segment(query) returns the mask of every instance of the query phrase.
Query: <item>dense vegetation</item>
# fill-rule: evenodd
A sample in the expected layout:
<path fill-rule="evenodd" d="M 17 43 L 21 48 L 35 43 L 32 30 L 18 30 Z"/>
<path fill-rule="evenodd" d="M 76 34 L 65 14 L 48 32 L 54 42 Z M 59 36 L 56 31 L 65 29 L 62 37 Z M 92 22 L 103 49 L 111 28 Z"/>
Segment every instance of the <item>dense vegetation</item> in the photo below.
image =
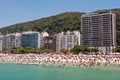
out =
<path fill-rule="evenodd" d="M 27 47 L 23 48 L 25 47 L 14 47 L 10 49 L 10 53 L 18 54 L 29 53 L 38 53 L 38 54 L 46 52 L 47 53 L 52 52 L 56 52 L 54 50 L 48 49 L 42 47 L 40 48 Z"/>
<path fill-rule="evenodd" d="M 43 18 L 38 20 L 22 23 L 13 25 L 6 27 L 0 29 L 0 32 L 4 33 L 3 34 L 16 32 L 29 31 L 29 30 L 43 32 L 41 31 L 46 31 L 50 34 L 58 33 L 58 32 L 70 30 L 80 30 L 80 16 L 84 13 L 78 12 L 68 12 L 60 14 L 59 14 L 55 16 L 47 17 L 49 18 Z"/>
<path fill-rule="evenodd" d="M 71 49 L 71 52 L 74 52 L 76 54 L 81 54 L 79 53 L 85 54 L 89 54 L 87 53 L 91 54 L 89 53 L 95 53 L 96 55 L 99 50 L 95 48 L 89 48 L 84 46 L 76 45 L 75 47 Z"/>
<path fill-rule="evenodd" d="M 36 20 L 23 23 L 21 23 L 5 27 L 1 28 L 0 31 L 1 32 L 4 34 L 8 33 L 19 32 L 32 30 L 33 31 L 40 31 L 38 32 L 46 31 L 50 34 L 58 33 L 58 32 L 70 30 L 80 30 L 80 18 L 82 14 L 85 14 L 82 12 L 68 12 L 60 14 L 53 16 L 49 17 Z M 112 12 L 116 14 L 116 23 L 117 31 L 116 29 L 117 35 L 117 45 L 119 45 L 120 47 L 120 9 L 113 9 L 109 10 L 99 10 L 94 12 L 100 12 L 102 13 L 111 11 Z"/>
<path fill-rule="evenodd" d="M 10 53 L 17 54 L 31 53 L 37 53 L 38 54 L 47 52 L 45 53 L 54 52 L 55 52 L 55 50 L 47 49 L 43 47 L 39 48 L 27 47 L 23 48 L 25 47 L 14 47 L 10 49 Z M 99 52 L 98 51 L 98 49 L 94 48 L 90 48 L 83 46 L 76 45 L 75 47 L 71 49 L 71 53 L 72 52 L 75 54 L 81 54 L 79 53 L 84 54 L 89 54 L 94 52 L 95 53 Z M 63 49 L 58 52 L 60 53 L 67 54 L 68 50 Z"/>

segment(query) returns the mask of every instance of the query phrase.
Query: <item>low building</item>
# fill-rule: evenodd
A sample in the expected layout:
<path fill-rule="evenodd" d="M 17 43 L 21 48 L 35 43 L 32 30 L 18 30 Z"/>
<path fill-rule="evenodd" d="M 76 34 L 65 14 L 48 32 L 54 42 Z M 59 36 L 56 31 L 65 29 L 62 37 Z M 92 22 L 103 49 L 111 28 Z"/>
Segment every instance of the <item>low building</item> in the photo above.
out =
<path fill-rule="evenodd" d="M 44 45 L 44 39 L 43 41 L 44 37 L 48 37 L 50 35 L 46 32 L 41 32 L 40 35 L 41 33 L 41 37 L 40 42 L 42 44 L 40 44 L 42 48 Z"/>
<path fill-rule="evenodd" d="M 46 36 L 48 37 L 44 37 L 43 41 L 44 39 L 44 46 L 46 49 L 50 49 L 55 50 L 56 48 L 56 37 L 54 36 Z"/>

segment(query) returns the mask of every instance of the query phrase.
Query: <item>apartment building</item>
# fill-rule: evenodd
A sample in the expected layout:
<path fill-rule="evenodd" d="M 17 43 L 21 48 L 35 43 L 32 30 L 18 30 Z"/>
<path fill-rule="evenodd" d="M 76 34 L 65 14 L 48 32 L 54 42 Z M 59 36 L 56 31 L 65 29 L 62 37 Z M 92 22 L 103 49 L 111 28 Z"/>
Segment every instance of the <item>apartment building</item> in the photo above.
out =
<path fill-rule="evenodd" d="M 81 45 L 89 47 L 95 47 L 99 49 L 101 53 L 109 53 L 111 52 L 114 47 L 115 49 L 116 43 L 116 16 L 115 14 L 110 12 L 111 13 L 105 13 L 99 14 L 99 13 L 83 14 L 81 17 L 81 36 L 82 34 L 81 39 Z"/>
<path fill-rule="evenodd" d="M 29 47 L 40 48 L 41 46 L 40 39 L 41 41 L 41 34 L 39 32 L 33 31 L 27 31 L 22 33 L 21 42 L 21 46 L 24 47 Z"/>
<path fill-rule="evenodd" d="M 3 36 L 0 32 L 0 52 L 2 52 L 3 48 Z"/>
<path fill-rule="evenodd" d="M 59 50 L 64 49 L 70 51 L 71 49 L 72 48 L 76 45 L 80 45 L 80 32 L 78 31 L 68 31 L 65 33 L 63 32 L 56 34 L 56 50 Z"/>
<path fill-rule="evenodd" d="M 12 33 L 10 34 L 4 35 L 3 38 L 3 49 L 6 50 L 10 50 L 10 48 L 15 47 L 20 47 L 21 45 L 21 33 Z"/>
<path fill-rule="evenodd" d="M 54 36 L 48 36 L 44 37 L 43 41 L 44 39 L 44 46 L 47 50 L 48 49 L 56 50 L 56 37 Z"/>

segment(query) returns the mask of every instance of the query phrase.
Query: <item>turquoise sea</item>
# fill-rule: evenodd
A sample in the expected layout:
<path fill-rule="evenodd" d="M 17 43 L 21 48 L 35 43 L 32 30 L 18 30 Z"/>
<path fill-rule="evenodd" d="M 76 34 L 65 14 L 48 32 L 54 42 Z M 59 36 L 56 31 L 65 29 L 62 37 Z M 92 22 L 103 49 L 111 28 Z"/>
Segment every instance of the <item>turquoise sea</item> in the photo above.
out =
<path fill-rule="evenodd" d="M 120 65 L 113 66 L 109 66 L 102 68 L 104 67 L 100 68 L 92 68 L 76 67 L 61 67 L 49 66 L 49 67 L 37 65 L 32 65 L 16 64 L 4 63 L 0 63 L 0 80 L 120 80 Z"/>

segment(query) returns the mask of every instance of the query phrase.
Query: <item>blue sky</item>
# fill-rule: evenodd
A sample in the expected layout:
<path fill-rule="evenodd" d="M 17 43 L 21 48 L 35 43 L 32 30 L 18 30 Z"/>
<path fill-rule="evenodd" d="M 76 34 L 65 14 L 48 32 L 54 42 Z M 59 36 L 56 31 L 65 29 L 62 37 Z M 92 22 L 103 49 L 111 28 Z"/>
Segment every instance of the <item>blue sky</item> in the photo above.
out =
<path fill-rule="evenodd" d="M 120 8 L 120 0 L 0 0 L 0 27 L 3 27 L 14 24 L 24 22 L 33 20 L 45 17 L 47 17 L 58 14 L 65 12 L 84 12 L 89 13 L 96 10 L 107 9 Z"/>

